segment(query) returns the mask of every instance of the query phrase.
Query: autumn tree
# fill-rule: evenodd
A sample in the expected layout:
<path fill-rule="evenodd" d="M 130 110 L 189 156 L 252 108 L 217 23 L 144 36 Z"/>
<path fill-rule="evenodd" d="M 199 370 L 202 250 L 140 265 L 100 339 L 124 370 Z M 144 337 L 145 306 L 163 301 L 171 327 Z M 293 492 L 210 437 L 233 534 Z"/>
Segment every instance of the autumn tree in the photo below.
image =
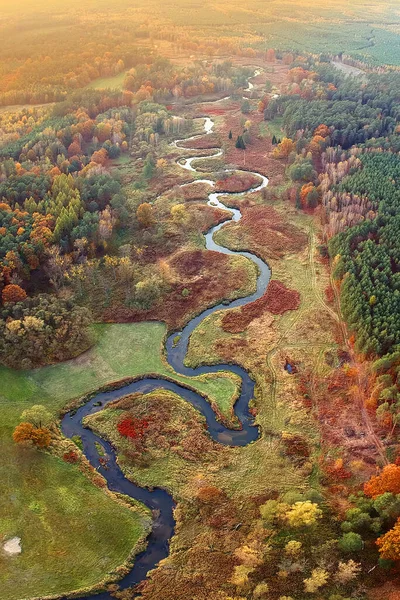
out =
<path fill-rule="evenodd" d="M 321 568 L 315 568 L 312 572 L 310 577 L 304 580 L 305 593 L 314 593 L 327 583 L 329 577 L 329 573 L 325 570 Z"/>
<path fill-rule="evenodd" d="M 38 428 L 48 427 L 53 421 L 53 417 L 51 413 L 42 405 L 34 405 L 22 412 L 21 421 L 29 423 Z"/>
<path fill-rule="evenodd" d="M 385 466 L 379 475 L 373 476 L 364 486 L 364 491 L 366 495 L 372 498 L 376 498 L 386 492 L 390 492 L 394 494 L 400 494 L 400 466 L 395 464 L 390 464 Z"/>
<path fill-rule="evenodd" d="M 313 183 L 309 183 L 302 186 L 300 193 L 300 201 L 303 208 L 314 208 L 318 205 L 319 195 L 317 188 L 315 187 Z"/>
<path fill-rule="evenodd" d="M 4 287 L 2 291 L 2 297 L 3 303 L 15 303 L 23 301 L 27 296 L 26 292 L 19 285 L 13 284 L 9 284 Z"/>
<path fill-rule="evenodd" d="M 273 154 L 274 158 L 285 158 L 287 162 L 290 155 L 295 149 L 295 144 L 292 139 L 284 137 L 274 150 Z"/>
<path fill-rule="evenodd" d="M 62 254 L 58 246 L 51 246 L 46 253 L 46 262 L 44 268 L 44 270 L 55 290 L 59 291 L 63 284 L 67 270 L 71 262 L 71 256 L 64 254 Z"/>
<path fill-rule="evenodd" d="M 74 357 L 89 347 L 93 343 L 92 333 L 89 327 L 91 321 L 90 314 L 87 309 L 55 297 L 42 294 L 15 304 L 6 304 L 3 310 L 3 319 L 0 319 L 0 362 L 11 368 L 26 369 Z"/>
<path fill-rule="evenodd" d="M 68 150 L 68 156 L 70 157 L 81 154 L 82 151 L 79 142 L 75 141 L 74 141 L 69 145 Z"/>
<path fill-rule="evenodd" d="M 107 149 L 103 148 L 99 150 L 94 152 L 91 157 L 91 161 L 103 166 L 106 164 L 108 156 Z"/>
<path fill-rule="evenodd" d="M 150 204 L 145 202 L 139 205 L 136 211 L 136 217 L 139 223 L 142 227 L 147 228 L 151 226 L 154 222 L 153 213 L 153 208 Z"/>
<path fill-rule="evenodd" d="M 337 571 L 335 575 L 335 581 L 340 584 L 344 585 L 348 583 L 357 577 L 361 570 L 360 564 L 352 560 L 347 561 L 349 562 L 339 562 Z"/>
<path fill-rule="evenodd" d="M 177 204 L 172 207 L 170 212 L 173 222 L 177 224 L 184 224 L 188 219 L 188 212 L 187 214 L 186 208 L 184 204 Z"/>
<path fill-rule="evenodd" d="M 295 503 L 287 512 L 285 517 L 290 527 L 300 527 L 309 526 L 315 524 L 322 516 L 322 512 L 318 505 L 309 501 L 300 502 Z"/>
<path fill-rule="evenodd" d="M 376 543 L 378 547 L 381 558 L 389 560 L 396 560 L 396 561 L 400 559 L 400 519 L 398 519 L 394 527 L 381 537 L 377 539 Z"/>
<path fill-rule="evenodd" d="M 51 442 L 51 437 L 50 432 L 47 428 L 43 427 L 36 428 L 32 423 L 24 422 L 20 423 L 22 424 L 17 425 L 15 429 L 13 434 L 13 438 L 16 443 L 31 443 L 36 446 L 40 448 L 45 448 L 49 446 Z"/>

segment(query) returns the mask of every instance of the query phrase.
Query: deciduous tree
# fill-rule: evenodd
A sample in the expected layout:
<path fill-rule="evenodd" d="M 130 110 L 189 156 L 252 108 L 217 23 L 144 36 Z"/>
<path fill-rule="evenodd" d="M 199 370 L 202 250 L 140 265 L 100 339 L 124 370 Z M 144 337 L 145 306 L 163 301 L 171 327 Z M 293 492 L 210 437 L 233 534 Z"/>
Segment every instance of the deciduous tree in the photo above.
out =
<path fill-rule="evenodd" d="M 24 300 L 27 296 L 26 292 L 19 285 L 13 284 L 9 284 L 4 287 L 2 291 L 2 297 L 3 303 L 16 303 Z"/>

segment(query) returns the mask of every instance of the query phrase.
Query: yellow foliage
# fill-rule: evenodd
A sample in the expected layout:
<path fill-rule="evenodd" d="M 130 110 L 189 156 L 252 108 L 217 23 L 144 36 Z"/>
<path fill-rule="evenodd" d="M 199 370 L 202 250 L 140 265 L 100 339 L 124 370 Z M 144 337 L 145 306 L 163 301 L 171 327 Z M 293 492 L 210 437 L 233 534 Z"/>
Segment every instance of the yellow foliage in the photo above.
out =
<path fill-rule="evenodd" d="M 319 509 L 318 505 L 309 501 L 303 502 L 296 502 L 287 512 L 285 516 L 288 523 L 291 527 L 300 527 L 313 525 L 322 515 L 321 509 Z"/>
<path fill-rule="evenodd" d="M 285 546 L 285 553 L 289 556 L 293 557 L 298 556 L 301 551 L 302 546 L 301 542 L 294 540 L 290 540 Z"/>
<path fill-rule="evenodd" d="M 376 544 L 378 545 L 381 558 L 389 560 L 394 560 L 396 561 L 400 559 L 400 519 L 398 519 L 394 527 L 390 530 L 384 535 L 377 539 Z"/>
<path fill-rule="evenodd" d="M 234 554 L 242 563 L 244 565 L 251 567 L 256 567 L 262 563 L 262 559 L 259 552 L 255 549 L 248 546 L 249 545 L 245 545 L 235 550 Z"/>
<path fill-rule="evenodd" d="M 253 598 L 257 599 L 265 597 L 268 594 L 269 590 L 269 585 L 264 582 L 260 582 L 256 587 L 253 592 Z"/>
<path fill-rule="evenodd" d="M 276 158 L 288 158 L 289 155 L 294 151 L 295 147 L 295 145 L 293 141 L 289 138 L 284 137 L 274 150 L 273 155 Z"/>
<path fill-rule="evenodd" d="M 230 580 L 231 584 L 241 587 L 245 586 L 249 580 L 248 576 L 254 569 L 250 567 L 243 565 L 238 566 L 234 567 L 234 572 Z"/>
<path fill-rule="evenodd" d="M 329 573 L 325 570 L 321 568 L 317 568 L 312 571 L 310 578 L 305 579 L 304 582 L 305 588 L 305 592 L 310 593 L 315 593 L 321 587 L 326 584 L 329 577 Z"/>
<path fill-rule="evenodd" d="M 279 578 L 284 579 L 286 579 L 287 578 L 289 574 L 288 571 L 282 569 L 280 570 L 279 570 L 277 574 Z"/>
<path fill-rule="evenodd" d="M 177 204 L 172 207 L 170 212 L 172 219 L 174 223 L 183 223 L 187 220 L 188 216 L 186 209 L 184 204 Z"/>

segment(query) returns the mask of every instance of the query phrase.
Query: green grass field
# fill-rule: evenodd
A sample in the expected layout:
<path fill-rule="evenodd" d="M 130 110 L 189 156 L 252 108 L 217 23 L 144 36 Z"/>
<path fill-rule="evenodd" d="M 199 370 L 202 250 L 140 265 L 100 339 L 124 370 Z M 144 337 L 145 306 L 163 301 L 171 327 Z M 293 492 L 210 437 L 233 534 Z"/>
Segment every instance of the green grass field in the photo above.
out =
<path fill-rule="evenodd" d="M 283 117 L 278 117 L 270 121 L 264 121 L 260 123 L 259 128 L 260 134 L 264 137 L 272 137 L 275 135 L 277 139 L 284 137 L 284 132 L 282 128 L 283 122 Z"/>
<path fill-rule="evenodd" d="M 124 71 L 116 75 L 108 77 L 98 78 L 89 83 L 84 89 L 123 89 L 123 82 L 125 78 L 126 72 Z"/>
<path fill-rule="evenodd" d="M 95 487 L 73 466 L 46 454 L 16 446 L 12 439 L 12 433 L 22 411 L 33 404 L 42 403 L 56 415 L 71 400 L 98 388 L 102 385 L 125 377 L 154 372 L 174 377 L 174 373 L 161 358 L 162 345 L 166 329 L 162 323 L 97 325 L 98 341 L 95 347 L 77 359 L 60 364 L 29 371 L 17 371 L 0 367 L 0 403 L 1 409 L 0 442 L 1 461 L 0 468 L 0 541 L 15 536 L 21 537 L 22 554 L 16 557 L 7 557 L 0 551 L 0 586 L 2 600 L 18 600 L 24 597 L 63 593 L 80 587 L 93 585 L 125 561 L 144 531 L 142 517 L 117 504 L 102 491 Z M 206 394 L 228 413 L 236 390 L 235 382 L 228 376 L 208 377 L 194 379 L 175 376 L 175 379 L 186 382 Z"/>

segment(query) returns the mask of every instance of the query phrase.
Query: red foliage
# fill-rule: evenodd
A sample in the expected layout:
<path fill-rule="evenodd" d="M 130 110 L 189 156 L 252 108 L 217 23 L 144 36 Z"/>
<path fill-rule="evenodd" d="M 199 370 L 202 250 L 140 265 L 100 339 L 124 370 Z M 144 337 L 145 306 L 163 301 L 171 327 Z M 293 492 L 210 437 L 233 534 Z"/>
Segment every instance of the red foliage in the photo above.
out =
<path fill-rule="evenodd" d="M 252 320 L 261 315 L 264 311 L 268 311 L 274 314 L 282 314 L 287 311 L 297 309 L 300 303 L 300 294 L 295 290 L 290 290 L 281 282 L 274 280 L 269 283 L 265 293 L 261 298 L 237 310 L 227 312 L 222 319 L 222 327 L 224 331 L 232 333 L 238 333 L 244 331 Z"/>
<path fill-rule="evenodd" d="M 328 285 L 325 290 L 325 295 L 327 302 L 332 303 L 334 300 L 334 291 L 331 285 Z"/>
<path fill-rule="evenodd" d="M 149 421 L 133 417 L 126 417 L 120 421 L 117 426 L 118 431 L 122 436 L 133 439 L 142 438 L 145 431 L 149 425 Z"/>
<path fill-rule="evenodd" d="M 65 462 L 73 464 L 78 462 L 79 460 L 77 453 L 72 450 L 69 451 L 64 453 L 63 458 L 63 459 Z"/>
<path fill-rule="evenodd" d="M 340 458 L 335 461 L 330 463 L 325 463 L 324 468 L 325 472 L 331 481 L 339 481 L 351 478 L 351 472 L 347 470 L 344 466 L 343 459 Z"/>

